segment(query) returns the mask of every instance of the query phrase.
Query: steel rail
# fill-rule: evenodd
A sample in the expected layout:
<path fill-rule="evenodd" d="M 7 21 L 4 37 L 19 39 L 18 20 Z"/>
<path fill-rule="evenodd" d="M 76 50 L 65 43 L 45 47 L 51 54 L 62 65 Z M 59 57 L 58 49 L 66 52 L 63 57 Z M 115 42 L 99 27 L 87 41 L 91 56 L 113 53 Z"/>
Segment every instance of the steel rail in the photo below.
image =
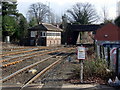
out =
<path fill-rule="evenodd" d="M 38 47 L 26 47 L 20 48 L 20 51 L 25 51 L 25 49 L 29 49 L 36 48 L 42 48 L 40 49 L 44 48 L 48 48 L 46 49 L 52 48 L 54 47 L 48 47 L 44 46 L 40 47 L 42 46 Z M 13 51 L 14 52 L 10 51 L 6 51 L 8 52 L 4 51 L 4 53 L 0 54 L 0 55 L 7 54 L 14 53 L 18 51 L 14 51 L 14 48 Z M 15 48 L 17 50 L 19 50 L 19 48 Z M 12 48 L 10 49 L 11 50 L 12 50 Z M 4 50 L 3 48 L 2 50 Z"/>
<path fill-rule="evenodd" d="M 64 50 L 65 49 L 60 49 L 58 50 L 51 51 L 49 52 L 45 52 L 41 54 L 35 55 L 36 56 L 27 57 L 23 59 L 13 62 L 11 62 L 7 64 L 5 64 L 1 66 L 2 68 L 12 65 L 19 63 L 25 60 L 33 58 L 38 56 L 42 56 L 43 55 L 52 53 L 62 51 L 60 50 Z M 70 49 L 69 47 L 68 49 Z"/>
<path fill-rule="evenodd" d="M 15 58 L 4 59 L 0 60 L 0 63 L 5 62 L 9 62 L 7 61 L 14 60 L 20 58 L 26 57 L 32 55 L 40 53 L 51 50 L 49 48 L 48 50 L 40 51 L 29 54 L 23 56 L 13 57 Z"/>
<path fill-rule="evenodd" d="M 38 49 L 38 47 L 35 49 L 23 51 L 20 52 L 20 51 L 12 53 L 5 54 L 1 54 L 0 57 L 6 56 L 19 54 L 29 52 L 41 49 L 47 49 L 49 47 L 42 47 L 44 48 L 39 47 Z"/>
<path fill-rule="evenodd" d="M 17 48 L 11 47 L 13 48 L 3 48 L 3 50 L 15 50 L 24 49 L 35 48 L 37 47 L 31 47 L 33 46 L 29 47 L 20 47 L 18 46 Z"/>
<path fill-rule="evenodd" d="M 57 53 L 59 54 L 56 54 L 47 58 L 44 59 L 35 63 L 25 67 L 21 69 L 10 75 L 6 77 L 1 80 L 0 81 L 0 82 L 4 82 L 8 80 L 9 79 L 10 79 L 18 74 L 22 72 L 35 66 L 51 58 L 60 54 L 62 53 Z"/>
<path fill-rule="evenodd" d="M 10 79 L 18 74 L 22 72 L 35 66 L 43 62 L 48 60 L 49 59 L 62 53 L 63 52 L 59 53 L 58 53 L 54 55 L 47 58 L 43 59 L 42 60 L 35 63 L 27 66 L 21 69 L 20 69 L 17 71 L 4 78 L 0 80 L 0 82 L 4 82 Z M 72 47 L 71 49 L 73 49 Z M 69 49 L 70 49 L 70 48 L 69 47 Z"/>
<path fill-rule="evenodd" d="M 7 62 L 11 60 L 15 60 L 16 59 L 25 57 L 36 54 L 41 53 L 46 51 L 50 51 L 49 50 L 46 50 L 42 51 L 36 52 L 22 56 L 15 57 L 13 58 L 0 60 L 0 64 L 2 62 Z"/>
<path fill-rule="evenodd" d="M 67 57 L 69 54 L 67 55 L 62 58 L 58 59 L 58 60 L 51 64 L 47 67 L 41 71 L 39 71 L 41 72 L 37 74 L 27 82 L 24 84 L 20 90 L 21 90 L 26 87 L 26 86 L 34 81 L 39 77 L 41 76 L 46 72 L 57 64 L 61 61 L 62 61 L 62 59 Z"/>

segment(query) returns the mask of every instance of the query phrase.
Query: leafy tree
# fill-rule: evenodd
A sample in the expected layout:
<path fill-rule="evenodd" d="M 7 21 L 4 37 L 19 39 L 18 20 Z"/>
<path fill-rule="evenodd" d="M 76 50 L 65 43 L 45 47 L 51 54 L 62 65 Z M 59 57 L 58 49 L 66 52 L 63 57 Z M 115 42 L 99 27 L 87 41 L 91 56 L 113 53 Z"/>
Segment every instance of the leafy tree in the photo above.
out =
<path fill-rule="evenodd" d="M 26 37 L 27 37 L 27 30 L 28 26 L 26 18 L 22 15 L 23 14 L 18 13 L 17 9 L 17 5 L 16 2 L 10 2 L 12 3 L 6 2 L 2 2 L 2 26 L 3 40 L 4 40 L 6 36 L 10 36 L 11 37 L 11 41 L 16 42 L 17 40 L 17 42 Z"/>
<path fill-rule="evenodd" d="M 3 1 L 5 2 L 2 2 L 2 26 L 3 40 L 5 39 L 5 36 L 9 36 L 7 35 L 12 36 L 14 34 L 17 26 L 16 22 L 17 23 L 16 19 L 19 14 L 19 12 L 18 14 L 16 7 L 17 9 L 17 5 L 16 2 L 12 2 L 10 3 L 6 1 L 7 2 Z"/>
<path fill-rule="evenodd" d="M 41 21 L 42 23 L 44 19 L 48 16 L 49 16 L 50 10 L 50 8 L 46 5 L 42 3 L 34 3 L 36 4 L 31 4 L 28 11 L 28 14 L 31 18 L 31 16 L 35 18 L 37 20 L 37 24 L 39 24 Z"/>
<path fill-rule="evenodd" d="M 2 24 L 2 28 L 3 32 L 2 30 L 3 36 L 9 36 L 7 35 L 12 36 L 14 34 L 16 27 L 17 27 L 15 18 L 12 16 L 4 15 L 6 16 L 3 16 L 2 20 L 3 20 Z"/>
<path fill-rule="evenodd" d="M 74 4 L 72 8 L 67 10 L 68 15 L 70 22 L 80 24 L 90 24 L 97 21 L 98 18 L 94 7 L 90 4 L 88 3 L 76 3 L 75 6 Z"/>
<path fill-rule="evenodd" d="M 116 21 L 114 21 L 116 25 L 120 27 L 120 16 L 119 16 L 114 20 Z"/>
<path fill-rule="evenodd" d="M 19 15 L 17 10 L 17 6 L 16 2 L 10 2 L 12 3 L 6 2 L 2 2 L 2 16 L 9 15 L 13 15 L 18 16 Z"/>
<path fill-rule="evenodd" d="M 27 35 L 28 31 L 27 33 L 28 24 L 26 19 L 21 13 L 19 23 L 20 36 L 23 38 L 27 37 Z"/>
<path fill-rule="evenodd" d="M 21 14 L 20 14 L 18 18 L 18 22 L 17 27 L 15 31 L 15 32 L 12 37 L 14 40 L 15 41 L 20 41 L 22 39 L 26 38 L 28 34 L 28 29 L 27 31 L 28 25 L 26 18 Z"/>

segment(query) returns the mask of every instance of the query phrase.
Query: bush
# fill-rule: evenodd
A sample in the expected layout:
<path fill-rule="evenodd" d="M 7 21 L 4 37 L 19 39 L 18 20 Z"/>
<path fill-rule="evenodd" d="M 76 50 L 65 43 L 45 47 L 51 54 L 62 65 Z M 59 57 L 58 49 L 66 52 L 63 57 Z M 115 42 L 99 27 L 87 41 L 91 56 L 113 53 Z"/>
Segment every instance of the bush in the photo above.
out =
<path fill-rule="evenodd" d="M 106 69 L 107 66 L 105 60 L 98 59 L 96 60 L 89 60 L 91 61 L 88 60 L 84 61 L 84 76 L 90 77 L 92 76 L 96 76 L 99 77 L 97 76 L 101 77 L 105 76 L 107 74 Z"/>
<path fill-rule="evenodd" d="M 107 82 L 109 78 L 113 77 L 113 73 L 112 72 L 108 72 L 106 71 L 107 67 L 107 65 L 105 61 L 106 60 L 99 59 L 95 59 L 97 60 L 84 60 L 84 78 L 85 80 L 89 78 L 99 78 L 99 80 L 104 80 L 102 81 Z M 80 77 L 80 66 L 79 64 L 76 68 L 75 66 L 73 72 L 72 70 L 73 73 L 71 77 L 73 79 L 79 79 Z"/>

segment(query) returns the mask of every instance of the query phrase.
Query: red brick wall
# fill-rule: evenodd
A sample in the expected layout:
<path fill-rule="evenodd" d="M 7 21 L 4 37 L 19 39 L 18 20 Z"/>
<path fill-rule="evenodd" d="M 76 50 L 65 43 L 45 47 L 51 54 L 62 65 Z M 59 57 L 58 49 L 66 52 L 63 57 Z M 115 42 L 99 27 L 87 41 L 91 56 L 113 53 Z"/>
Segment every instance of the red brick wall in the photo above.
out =
<path fill-rule="evenodd" d="M 110 23 L 111 24 L 108 24 L 97 30 L 95 37 L 96 40 L 101 41 L 116 41 L 120 40 L 120 28 L 119 28 L 116 26 Z"/>

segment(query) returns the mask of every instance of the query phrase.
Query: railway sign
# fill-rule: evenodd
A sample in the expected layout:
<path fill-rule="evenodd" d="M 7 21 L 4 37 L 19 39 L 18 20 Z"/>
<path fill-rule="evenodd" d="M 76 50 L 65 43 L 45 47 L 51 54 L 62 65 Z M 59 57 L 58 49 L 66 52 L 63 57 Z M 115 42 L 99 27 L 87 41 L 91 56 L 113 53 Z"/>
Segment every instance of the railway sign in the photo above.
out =
<path fill-rule="evenodd" d="M 77 48 L 77 59 L 80 60 L 84 60 L 85 58 L 85 47 L 80 46 L 78 47 Z"/>
<path fill-rule="evenodd" d="M 79 46 L 77 48 L 77 59 L 80 60 L 80 82 L 83 83 L 83 61 L 85 58 L 85 47 Z"/>

